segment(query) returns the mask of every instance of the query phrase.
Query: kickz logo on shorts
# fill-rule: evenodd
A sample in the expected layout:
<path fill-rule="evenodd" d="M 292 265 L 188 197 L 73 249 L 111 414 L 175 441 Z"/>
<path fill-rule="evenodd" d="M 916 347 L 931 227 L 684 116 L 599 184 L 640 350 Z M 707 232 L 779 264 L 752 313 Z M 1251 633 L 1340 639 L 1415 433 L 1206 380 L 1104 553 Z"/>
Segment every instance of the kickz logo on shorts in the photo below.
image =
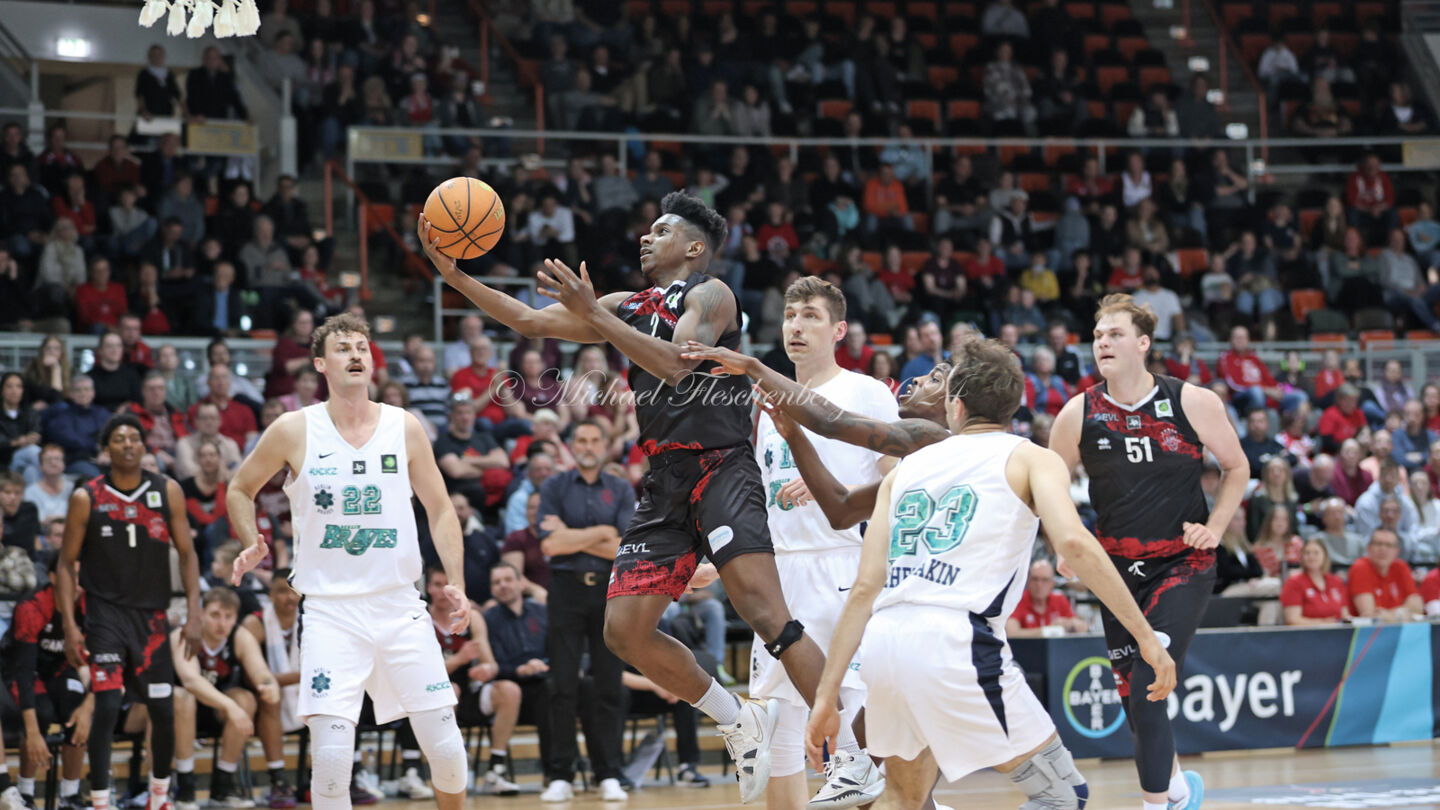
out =
<path fill-rule="evenodd" d="M 306 470 L 307 475 L 314 477 L 326 477 L 338 475 L 338 467 L 311 467 Z"/>
<path fill-rule="evenodd" d="M 451 682 L 447 680 L 443 681 L 440 681 L 426 685 L 425 689 L 427 693 L 432 693 L 447 690 L 451 688 Z"/>

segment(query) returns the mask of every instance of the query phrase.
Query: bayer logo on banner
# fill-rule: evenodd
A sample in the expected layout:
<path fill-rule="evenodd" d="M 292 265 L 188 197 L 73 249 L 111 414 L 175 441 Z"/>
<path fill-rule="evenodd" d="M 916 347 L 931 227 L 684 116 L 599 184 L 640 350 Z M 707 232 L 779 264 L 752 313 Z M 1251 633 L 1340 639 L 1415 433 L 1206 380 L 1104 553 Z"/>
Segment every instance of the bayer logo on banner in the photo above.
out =
<path fill-rule="evenodd" d="M 1124 721 L 1124 709 L 1112 675 L 1109 662 L 1106 658 L 1097 656 L 1081 659 L 1071 670 L 1063 687 L 1064 714 L 1071 727 L 1080 735 L 1093 739 L 1106 738 L 1118 729 Z"/>

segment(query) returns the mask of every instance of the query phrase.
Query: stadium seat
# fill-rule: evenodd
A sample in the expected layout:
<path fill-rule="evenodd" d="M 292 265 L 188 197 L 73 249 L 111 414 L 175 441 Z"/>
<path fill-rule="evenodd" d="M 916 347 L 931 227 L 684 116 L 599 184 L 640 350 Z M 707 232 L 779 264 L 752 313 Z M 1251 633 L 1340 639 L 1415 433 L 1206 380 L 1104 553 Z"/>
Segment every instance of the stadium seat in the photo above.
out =
<path fill-rule="evenodd" d="M 1280 29 L 1285 22 L 1299 16 L 1299 4 L 1287 2 L 1270 2 L 1268 8 L 1268 15 L 1269 23 L 1272 29 Z"/>
<path fill-rule="evenodd" d="M 931 257 L 930 251 L 903 251 L 901 259 L 901 268 L 907 271 L 917 272 Z"/>
<path fill-rule="evenodd" d="M 876 17 L 888 20 L 897 15 L 897 3 L 892 0 L 867 0 L 864 5 L 866 12 Z"/>
<path fill-rule="evenodd" d="M 934 22 L 938 21 L 938 4 L 929 0 L 910 0 L 906 4 L 905 8 L 906 16 L 910 18 L 920 18 Z"/>
<path fill-rule="evenodd" d="M 1096 16 L 1096 11 L 1095 4 L 1091 2 L 1071 2 L 1064 5 L 1064 10 L 1067 16 L 1074 20 L 1093 20 Z"/>
<path fill-rule="evenodd" d="M 1395 341 L 1395 334 L 1393 330 L 1364 330 L 1359 332 L 1358 338 L 1362 349 L 1371 349 L 1376 350 L 1393 348 Z"/>
<path fill-rule="evenodd" d="M 847 26 L 853 26 L 856 15 L 856 7 L 853 0 L 828 0 L 825 4 L 825 12 L 830 15 L 839 19 L 844 22 Z"/>
<path fill-rule="evenodd" d="M 1387 17 L 1387 11 L 1386 4 L 1382 2 L 1361 2 L 1356 4 L 1354 10 L 1355 17 L 1362 25 L 1373 19 L 1378 19 L 1383 22 Z"/>
<path fill-rule="evenodd" d="M 1083 42 L 1084 53 L 1087 59 L 1093 57 L 1095 53 L 1110 48 L 1112 44 L 1112 38 L 1107 34 L 1090 33 L 1085 35 Z"/>
<path fill-rule="evenodd" d="M 1290 292 L 1290 303 L 1292 315 L 1297 323 L 1306 322 L 1309 312 L 1325 308 L 1325 296 L 1323 290 L 1313 289 L 1297 289 Z"/>
<path fill-rule="evenodd" d="M 843 120 L 853 107 L 853 103 L 847 99 L 827 99 L 819 101 L 818 114 L 820 118 L 839 120 Z"/>
<path fill-rule="evenodd" d="M 1236 30 L 1242 22 L 1250 18 L 1254 12 L 1254 6 L 1246 1 L 1237 3 L 1226 3 L 1221 7 L 1220 12 L 1224 27 L 1228 30 Z"/>
<path fill-rule="evenodd" d="M 940 125 L 941 113 L 940 103 L 934 100 L 926 99 L 914 99 L 906 102 L 906 117 L 914 119 L 918 118 L 929 119 L 937 129 Z"/>
<path fill-rule="evenodd" d="M 874 270 L 879 273 L 883 265 L 883 257 L 881 253 L 873 251 L 867 251 L 862 253 L 862 260 Z"/>
<path fill-rule="evenodd" d="M 1102 94 L 1110 96 L 1115 85 L 1128 81 L 1129 77 L 1129 68 L 1116 66 L 1096 67 L 1096 82 Z"/>
<path fill-rule="evenodd" d="M 1139 68 L 1138 75 L 1139 83 L 1143 92 L 1148 93 L 1157 85 L 1169 85 L 1171 81 L 1171 75 L 1168 67 L 1162 66 L 1147 66 Z"/>
<path fill-rule="evenodd" d="M 1440 335 L 1435 332 L 1427 330 L 1411 330 L 1405 333 L 1405 338 L 1410 341 L 1431 341 L 1440 339 Z"/>
<path fill-rule="evenodd" d="M 930 214 L 922 212 L 912 212 L 911 216 L 914 233 L 925 235 L 930 235 Z"/>
<path fill-rule="evenodd" d="M 1132 12 L 1128 3 L 1120 2 L 1118 3 L 1104 3 L 1099 8 L 1099 15 L 1102 25 L 1107 29 L 1112 29 L 1116 22 L 1123 20 L 1128 20 L 1132 18 Z"/>
<path fill-rule="evenodd" d="M 965 120 L 974 120 L 979 118 L 981 113 L 981 104 L 978 100 L 970 99 L 952 99 L 947 103 L 946 112 L 946 121 Z"/>
<path fill-rule="evenodd" d="M 1360 309 L 1353 314 L 1352 325 L 1357 332 L 1394 331 L 1395 317 L 1390 311 L 1379 307 L 1366 307 Z"/>
<path fill-rule="evenodd" d="M 1341 14 L 1343 8 L 1341 2 L 1333 2 L 1329 0 L 1323 0 L 1312 3 L 1310 16 L 1316 21 L 1317 25 L 1328 28 L 1330 19 Z"/>
<path fill-rule="evenodd" d="M 1076 154 L 1076 147 L 1071 144 L 1047 144 L 1042 149 L 1043 161 L 1046 166 L 1052 168 L 1058 167 L 1062 160 L 1067 156 Z"/>
<path fill-rule="evenodd" d="M 1208 252 L 1203 248 L 1183 248 L 1176 251 L 1179 264 L 1180 275 L 1185 278 L 1197 272 L 1204 272 L 1208 266 Z"/>
<path fill-rule="evenodd" d="M 1032 172 L 1026 172 L 1019 175 L 1019 184 L 1021 189 L 1031 194 L 1042 191 L 1050 191 L 1053 185 L 1050 175 L 1046 173 Z"/>
<path fill-rule="evenodd" d="M 927 73 L 931 86 L 938 91 L 944 91 L 959 79 L 959 71 L 957 67 L 937 65 L 932 65 L 927 68 Z"/>
<path fill-rule="evenodd" d="M 1349 323 L 1343 313 L 1329 308 L 1323 308 L 1308 312 L 1306 320 L 1307 327 L 1313 340 L 1319 340 L 1326 335 L 1340 335 L 1342 340 L 1349 330 Z"/>
<path fill-rule="evenodd" d="M 637 19 L 641 18 L 651 13 L 652 9 L 650 0 L 627 0 L 626 7 L 628 15 L 632 18 Z"/>
<path fill-rule="evenodd" d="M 1402 206 L 1397 209 L 1398 217 L 1402 227 L 1407 227 L 1418 219 L 1418 209 L 1414 206 Z"/>
<path fill-rule="evenodd" d="M 801 256 L 802 268 L 807 274 L 814 275 L 820 275 L 827 271 L 836 267 L 835 262 L 827 260 L 821 257 L 805 251 Z"/>
<path fill-rule="evenodd" d="M 977 34 L 965 32 L 950 33 L 949 39 L 950 49 L 957 58 L 962 58 L 980 43 L 980 39 Z"/>
<path fill-rule="evenodd" d="M 690 0 L 660 0 L 660 11 L 663 16 L 670 18 L 690 15 L 692 8 Z"/>

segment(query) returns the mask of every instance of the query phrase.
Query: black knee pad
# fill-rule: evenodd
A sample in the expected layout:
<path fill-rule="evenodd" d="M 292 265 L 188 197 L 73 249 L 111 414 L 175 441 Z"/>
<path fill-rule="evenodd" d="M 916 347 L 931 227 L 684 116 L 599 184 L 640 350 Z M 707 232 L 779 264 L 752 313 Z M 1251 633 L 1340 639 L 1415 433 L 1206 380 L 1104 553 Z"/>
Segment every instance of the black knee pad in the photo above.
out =
<path fill-rule="evenodd" d="M 804 625 L 797 620 L 791 619 L 784 627 L 776 640 L 765 645 L 765 648 L 777 661 L 789 647 L 800 640 L 804 635 Z"/>

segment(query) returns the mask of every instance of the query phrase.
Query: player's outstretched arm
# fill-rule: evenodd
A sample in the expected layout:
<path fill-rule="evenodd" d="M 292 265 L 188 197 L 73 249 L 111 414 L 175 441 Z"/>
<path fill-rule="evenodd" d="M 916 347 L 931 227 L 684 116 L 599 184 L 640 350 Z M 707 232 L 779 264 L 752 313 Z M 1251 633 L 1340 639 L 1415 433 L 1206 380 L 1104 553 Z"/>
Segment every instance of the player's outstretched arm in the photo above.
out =
<path fill-rule="evenodd" d="M 1221 468 L 1221 481 L 1212 510 L 1205 524 L 1186 523 L 1184 527 L 1184 540 L 1190 546 L 1203 549 L 1217 547 L 1234 513 L 1243 500 L 1249 477 L 1249 464 L 1223 403 L 1215 392 L 1205 388 L 1187 384 L 1182 389 L 1182 406 L 1204 449 L 1215 456 Z"/>
<path fill-rule="evenodd" d="M 1058 454 L 1027 442 L 1015 451 L 1009 464 L 1023 464 L 1020 478 L 1028 484 L 1030 501 L 1049 539 L 1085 584 L 1115 616 L 1137 641 L 1142 657 L 1156 672 L 1155 680 L 1149 687 L 1148 701 L 1164 700 L 1176 683 L 1176 666 L 1098 541 L 1084 526 L 1069 495 L 1069 472 Z"/>
<path fill-rule="evenodd" d="M 784 412 L 776 407 L 766 397 L 760 405 L 770 416 L 777 430 L 786 441 L 801 478 L 833 528 L 846 529 L 864 520 L 874 509 L 880 481 L 852 489 L 839 482 L 823 462 L 806 436 Z"/>
<path fill-rule="evenodd" d="M 886 422 L 842 409 L 796 382 L 763 365 L 758 359 L 723 348 L 691 343 L 686 345 L 684 356 L 688 359 L 715 362 L 725 373 L 746 375 L 753 379 L 782 412 L 804 427 L 819 435 L 863 447 L 897 459 L 950 436 L 944 427 L 923 419 L 905 419 L 894 422 Z"/>
<path fill-rule="evenodd" d="M 255 509 L 255 499 L 264 485 L 295 458 L 303 459 L 305 450 L 305 426 L 303 413 L 291 412 L 282 415 L 264 431 L 255 447 L 236 470 L 227 488 L 226 504 L 232 535 L 241 543 L 242 551 L 235 561 L 232 583 L 238 586 L 244 573 L 255 567 L 265 556 L 266 548 L 260 541 Z"/>
<path fill-rule="evenodd" d="M 75 606 L 78 590 L 76 565 L 84 543 L 91 507 L 88 491 L 83 487 L 77 486 L 70 497 L 65 530 L 56 571 L 56 605 L 61 617 L 64 633 L 64 650 L 68 663 L 77 670 L 84 669 L 89 656 L 84 647 L 83 636 L 75 616 Z"/>
<path fill-rule="evenodd" d="M 889 502 L 895 473 L 893 469 L 881 483 L 870 522 L 866 530 L 857 575 L 834 631 L 806 731 L 807 754 L 812 767 L 821 770 L 822 745 L 828 740 L 831 752 L 835 750 L 839 727 L 838 704 L 840 685 L 859 647 L 875 601 L 883 588 L 887 571 L 890 537 Z"/>
<path fill-rule="evenodd" d="M 421 214 L 416 228 L 425 253 L 440 273 L 443 279 L 489 316 L 528 338 L 547 337 L 585 343 L 595 343 L 603 340 L 592 326 L 557 304 L 537 310 L 513 297 L 481 283 L 457 268 L 455 260 L 438 251 L 439 236 L 431 238 L 429 221 Z M 631 294 L 622 292 L 608 295 L 601 301 L 612 309 Z"/>
<path fill-rule="evenodd" d="M 424 429 L 413 414 L 406 413 L 404 422 L 409 474 L 413 491 L 425 508 L 433 541 L 448 580 L 445 592 L 451 601 L 451 632 L 461 632 L 468 626 L 470 619 L 469 601 L 465 596 L 463 534 L 451 500 Z"/>

